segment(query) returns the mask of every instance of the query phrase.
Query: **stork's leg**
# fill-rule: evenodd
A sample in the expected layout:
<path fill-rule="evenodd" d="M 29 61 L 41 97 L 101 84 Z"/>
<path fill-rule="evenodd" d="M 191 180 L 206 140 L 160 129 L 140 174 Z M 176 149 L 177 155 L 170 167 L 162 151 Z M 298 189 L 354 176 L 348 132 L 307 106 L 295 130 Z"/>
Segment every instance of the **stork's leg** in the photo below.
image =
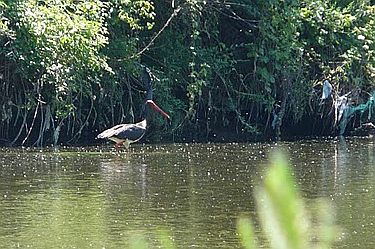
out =
<path fill-rule="evenodd" d="M 130 143 L 129 140 L 126 140 L 124 143 L 126 149 L 129 150 Z"/>
<path fill-rule="evenodd" d="M 117 152 L 119 152 L 120 148 L 120 146 L 122 146 L 124 142 L 120 142 L 118 143 L 117 143 L 114 145 Z"/>

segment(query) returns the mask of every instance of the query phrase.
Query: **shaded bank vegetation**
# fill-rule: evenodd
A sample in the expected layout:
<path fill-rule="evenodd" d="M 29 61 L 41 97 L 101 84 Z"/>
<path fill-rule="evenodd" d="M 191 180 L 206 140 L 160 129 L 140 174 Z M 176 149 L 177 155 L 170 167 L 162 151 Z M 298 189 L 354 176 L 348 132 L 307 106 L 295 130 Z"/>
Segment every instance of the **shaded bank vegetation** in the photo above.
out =
<path fill-rule="evenodd" d="M 340 133 L 338 97 L 346 95 L 353 107 L 367 103 L 369 107 L 352 113 L 345 122 L 346 131 L 374 119 L 371 99 L 375 75 L 374 46 L 375 32 L 375 2 L 367 0 L 351 1 L 298 0 L 278 1 L 269 0 L 255 1 L 239 0 L 225 1 L 177 0 L 173 1 L 121 0 L 67 0 L 0 0 L 0 25 L 1 44 L 0 57 L 0 137 L 6 145 L 31 145 L 89 143 L 103 129 L 122 122 L 138 121 L 144 99 L 144 89 L 138 78 L 141 72 L 141 65 L 147 65 L 156 76 L 155 89 L 155 100 L 172 115 L 173 125 L 167 130 L 161 120 L 153 119 L 148 140 L 203 141 L 237 140 L 294 135 L 334 135 Z M 332 96 L 321 101 L 322 85 L 325 78 L 332 84 Z"/>

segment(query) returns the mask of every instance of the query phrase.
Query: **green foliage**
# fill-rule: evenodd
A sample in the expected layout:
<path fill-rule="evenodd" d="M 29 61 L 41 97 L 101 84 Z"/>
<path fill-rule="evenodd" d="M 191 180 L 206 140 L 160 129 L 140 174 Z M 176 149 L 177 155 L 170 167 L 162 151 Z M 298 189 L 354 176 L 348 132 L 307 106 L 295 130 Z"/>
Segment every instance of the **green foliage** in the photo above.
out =
<path fill-rule="evenodd" d="M 39 145 L 49 142 L 58 143 L 62 126 L 68 135 L 69 140 L 78 138 L 84 128 L 96 122 L 95 107 L 100 105 L 104 111 L 109 104 L 111 108 L 122 107 L 123 96 L 118 94 L 124 92 L 112 74 L 121 74 L 124 70 L 118 71 L 117 65 L 112 69 L 107 62 L 109 58 L 102 53 L 104 47 L 117 44 L 109 39 L 110 35 L 107 23 L 111 20 L 121 20 L 122 7 L 129 7 L 130 15 L 138 7 L 142 9 L 142 13 L 132 19 L 140 27 L 137 18 L 152 17 L 152 6 L 147 1 L 129 2 L 77 1 L 69 1 L 49 0 L 41 1 L 30 0 L 24 1 L 10 2 L 2 20 L 9 20 L 7 27 L 14 33 L 14 39 L 3 40 L 6 45 L 1 52 L 4 57 L 15 65 L 18 81 L 6 80 L 7 89 L 22 88 L 23 92 L 11 92 L 4 96 L 3 103 L 10 110 L 16 107 L 18 112 L 22 112 L 25 119 L 20 127 L 19 116 L 8 115 L 3 117 L 8 124 L 12 123 L 19 126 L 19 134 L 13 141 L 17 143 L 19 135 L 23 136 L 22 144 L 29 139 Z M 127 45 L 129 51 L 135 51 L 136 42 L 130 37 L 119 42 Z M 129 53 L 120 55 L 107 53 L 115 58 L 129 57 Z M 116 8 L 118 16 L 111 15 L 112 8 Z M 35 126 L 40 126 L 33 131 L 39 131 L 36 136 L 31 133 Z M 51 139 L 43 141 L 44 134 Z M 31 126 L 31 130 L 27 131 L 27 126 Z M 108 103 L 108 96 L 112 102 Z M 109 78 L 111 81 L 102 81 Z M 151 12 L 147 17 L 146 12 Z M 115 110 L 111 109 L 112 115 Z"/>
<path fill-rule="evenodd" d="M 323 2 L 312 2 L 304 8 L 301 9 L 301 15 L 305 26 L 303 39 L 304 37 L 308 50 L 312 52 L 306 54 L 309 61 L 313 61 L 320 64 L 320 70 L 324 72 L 326 76 L 332 78 L 337 88 L 344 87 L 348 88 L 359 87 L 367 90 L 371 87 L 374 76 L 374 62 L 373 58 L 374 48 L 373 41 L 374 33 L 372 24 L 374 21 L 374 7 L 367 1 L 360 1 L 352 2 L 346 6 L 342 7 L 338 7 L 333 4 Z"/>
<path fill-rule="evenodd" d="M 30 128 L 35 124 L 35 120 L 41 118 L 38 114 L 45 118 L 38 121 L 42 131 L 39 135 L 39 142 L 43 133 L 51 128 L 53 132 L 60 128 L 66 118 L 72 118 L 78 120 L 83 123 L 88 114 L 80 110 L 82 103 L 93 98 L 95 94 L 92 90 L 92 84 L 98 84 L 99 77 L 104 73 L 112 72 L 100 50 L 108 43 L 105 21 L 107 17 L 107 5 L 101 1 L 66 1 L 50 0 L 40 1 L 31 0 L 27 1 L 17 1 L 9 3 L 7 16 L 10 27 L 15 36 L 3 51 L 7 59 L 14 62 L 20 82 L 9 81 L 5 83 L 11 85 L 12 89 L 19 87 L 24 88 L 24 98 L 27 103 L 35 103 L 25 111 L 34 111 L 34 119 Z M 20 99 L 13 99 L 18 109 L 24 109 L 23 104 L 19 103 Z M 74 134 L 80 128 L 70 131 Z M 17 123 L 17 119 L 12 121 Z M 27 126 L 22 126 L 21 130 Z"/>
<path fill-rule="evenodd" d="M 278 125 L 288 130 L 292 125 L 282 120 L 294 121 L 294 125 L 306 120 L 313 121 L 317 116 L 309 113 L 316 108 L 318 93 L 315 88 L 326 78 L 330 80 L 336 97 L 357 88 L 371 93 L 375 76 L 374 43 L 375 6 L 369 0 L 349 1 L 256 1 L 235 0 L 230 2 L 222 1 L 178 1 L 118 0 L 104 1 L 20 0 L 16 1 L 0 1 L 0 33 L 2 46 L 0 50 L 2 89 L 5 94 L 0 97 L 2 108 L 0 129 L 6 138 L 16 144 L 26 143 L 37 144 L 78 141 L 83 132 L 94 138 L 93 132 L 121 122 L 134 122 L 137 118 L 144 98 L 143 87 L 138 79 L 140 74 L 140 64 L 148 65 L 161 81 L 155 81 L 155 97 L 157 102 L 173 115 L 173 126 L 166 135 L 180 139 L 184 137 L 213 139 L 213 135 L 223 131 L 241 137 L 272 134 L 273 114 L 280 108 Z M 162 120 L 156 120 L 153 127 L 159 130 L 163 127 Z M 60 129 L 66 136 L 64 142 L 59 135 Z"/>
<path fill-rule="evenodd" d="M 121 0 L 115 1 L 118 5 L 119 11 L 118 15 L 119 19 L 125 21 L 129 25 L 132 30 L 137 30 L 152 29 L 154 25 L 154 21 L 155 15 L 153 3 L 151 1 L 139 0 L 132 1 L 128 0 Z"/>
<path fill-rule="evenodd" d="M 49 0 L 45 1 L 28 1 L 12 5 L 12 11 L 16 14 L 13 18 L 16 26 L 17 38 L 13 45 L 17 50 L 16 59 L 24 73 L 26 77 L 37 79 L 41 78 L 42 82 L 48 83 L 54 80 L 59 81 L 59 83 L 53 82 L 56 86 L 57 91 L 63 93 L 67 87 L 63 84 L 70 81 L 71 77 L 76 76 L 76 74 L 88 69 L 96 70 L 107 69 L 105 61 L 98 52 L 107 42 L 106 34 L 107 32 L 103 24 L 105 16 L 104 7 L 100 1 L 93 1 L 89 2 L 83 1 L 77 3 L 76 1 L 56 1 Z M 25 40 L 29 41 L 28 45 Z"/>
<path fill-rule="evenodd" d="M 285 161 L 279 158 L 272 163 L 272 168 L 269 172 L 264 182 L 264 188 L 260 189 L 257 196 L 258 203 L 260 212 L 262 224 L 269 235 L 270 242 L 273 248 L 307 248 L 307 229 L 309 225 L 307 219 L 301 199 L 297 193 L 293 179 Z M 263 204 L 260 204 L 260 200 L 262 200 Z"/>
<path fill-rule="evenodd" d="M 4 11 L 7 7 L 6 3 L 4 1 L 0 1 L 0 36 L 4 36 L 8 35 L 10 30 L 9 29 L 8 24 L 9 26 L 9 21 L 4 15 Z"/>
<path fill-rule="evenodd" d="M 251 224 L 251 220 L 244 216 L 243 216 L 239 218 L 237 222 L 237 227 L 238 235 L 240 239 L 242 246 L 246 249 L 253 249 L 257 248 L 257 244 L 254 236 L 254 232 L 253 227 Z"/>
<path fill-rule="evenodd" d="M 335 228 L 333 224 L 331 208 L 324 202 L 317 203 L 316 223 L 313 224 L 313 219 L 309 219 L 309 214 L 305 206 L 297 188 L 289 167 L 281 154 L 277 154 L 272 161 L 266 177 L 263 186 L 256 191 L 256 199 L 260 217 L 261 224 L 264 232 L 270 243 L 271 248 L 284 249 L 329 248 L 334 241 L 335 235 Z M 258 248 L 254 241 L 254 232 L 250 221 L 243 217 L 238 220 L 238 225 L 239 235 L 244 248 Z"/>

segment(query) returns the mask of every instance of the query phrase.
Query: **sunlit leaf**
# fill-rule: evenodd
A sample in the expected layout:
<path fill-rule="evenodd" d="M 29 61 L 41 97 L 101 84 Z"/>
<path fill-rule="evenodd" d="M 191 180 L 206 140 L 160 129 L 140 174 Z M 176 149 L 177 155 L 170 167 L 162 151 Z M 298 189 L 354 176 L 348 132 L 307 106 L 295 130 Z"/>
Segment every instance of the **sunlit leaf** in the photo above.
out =
<path fill-rule="evenodd" d="M 244 217 L 240 217 L 237 222 L 237 229 L 240 239 L 243 248 L 248 249 L 254 249 L 258 248 L 255 242 L 254 232 L 253 230 L 253 226 L 251 225 L 251 221 L 247 218 L 243 216 Z"/>
<path fill-rule="evenodd" d="M 309 224 L 300 198 L 295 187 L 295 183 L 285 160 L 280 154 L 276 154 L 272 162 L 272 164 L 264 182 L 264 187 L 257 192 L 257 202 L 260 212 L 261 220 L 273 248 L 286 249 L 300 249 L 307 248 L 307 231 Z"/>

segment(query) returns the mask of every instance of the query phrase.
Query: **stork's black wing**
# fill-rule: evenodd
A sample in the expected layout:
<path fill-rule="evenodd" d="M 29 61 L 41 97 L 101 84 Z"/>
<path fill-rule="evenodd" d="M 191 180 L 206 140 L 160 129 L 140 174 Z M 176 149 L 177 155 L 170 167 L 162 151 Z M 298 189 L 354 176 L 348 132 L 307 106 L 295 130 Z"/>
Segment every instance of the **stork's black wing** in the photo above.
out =
<path fill-rule="evenodd" d="M 140 140 L 138 139 L 142 138 L 146 131 L 146 128 L 144 127 L 139 126 L 135 124 L 130 124 L 128 125 L 114 134 L 114 137 L 124 140 L 129 139 L 127 140 L 135 141 Z"/>
<path fill-rule="evenodd" d="M 97 138 L 106 138 L 115 137 L 119 139 L 125 140 L 128 139 L 132 141 L 136 141 L 140 139 L 145 133 L 147 128 L 143 126 L 138 123 L 136 124 L 123 124 L 117 125 L 111 128 L 104 131 L 97 136 Z"/>

